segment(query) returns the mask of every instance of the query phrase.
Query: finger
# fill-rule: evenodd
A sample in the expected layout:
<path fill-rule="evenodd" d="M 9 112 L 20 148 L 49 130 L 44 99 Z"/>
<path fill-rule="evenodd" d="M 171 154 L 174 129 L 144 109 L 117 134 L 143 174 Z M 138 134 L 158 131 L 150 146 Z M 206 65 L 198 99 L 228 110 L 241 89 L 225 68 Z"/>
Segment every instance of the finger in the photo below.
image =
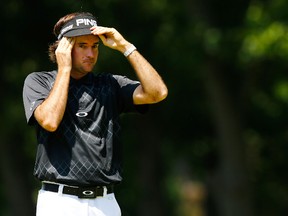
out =
<path fill-rule="evenodd" d="M 73 46 L 75 42 L 75 38 L 71 37 L 67 38 L 69 37 L 64 37 L 60 40 L 59 45 L 60 47 L 68 49 L 67 48 L 73 47 Z"/>
<path fill-rule="evenodd" d="M 112 28 L 110 28 L 99 26 L 94 26 L 96 27 L 91 27 L 90 29 L 92 33 L 96 35 L 107 34 L 111 34 L 112 32 Z"/>
<path fill-rule="evenodd" d="M 59 42 L 58 47 L 63 47 L 67 46 L 68 42 L 68 38 L 63 37 Z"/>
<path fill-rule="evenodd" d="M 103 43 L 104 44 L 106 44 L 106 37 L 103 35 L 98 35 L 101 40 Z"/>
<path fill-rule="evenodd" d="M 64 43 L 69 45 L 73 42 L 73 38 L 71 37 L 63 37 Z"/>
<path fill-rule="evenodd" d="M 68 38 L 70 39 L 69 42 L 72 47 L 74 46 L 76 40 L 75 37 L 70 37 L 72 38 Z"/>

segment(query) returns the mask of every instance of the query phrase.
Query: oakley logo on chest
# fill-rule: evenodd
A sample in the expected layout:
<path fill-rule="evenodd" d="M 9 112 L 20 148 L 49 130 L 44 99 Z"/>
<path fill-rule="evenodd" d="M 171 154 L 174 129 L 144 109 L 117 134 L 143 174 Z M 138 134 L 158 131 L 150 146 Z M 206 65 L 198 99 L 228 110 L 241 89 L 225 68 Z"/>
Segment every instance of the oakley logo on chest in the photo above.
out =
<path fill-rule="evenodd" d="M 77 112 L 76 115 L 76 116 L 81 117 L 85 117 L 89 114 L 87 112 L 79 111 L 81 112 Z"/>

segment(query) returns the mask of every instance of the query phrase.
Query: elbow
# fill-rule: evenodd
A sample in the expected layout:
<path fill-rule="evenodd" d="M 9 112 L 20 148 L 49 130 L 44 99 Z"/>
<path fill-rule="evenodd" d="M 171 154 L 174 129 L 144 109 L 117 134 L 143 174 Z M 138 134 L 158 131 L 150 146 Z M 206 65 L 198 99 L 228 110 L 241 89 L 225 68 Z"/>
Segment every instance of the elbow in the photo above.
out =
<path fill-rule="evenodd" d="M 40 126 L 46 130 L 46 131 L 50 132 L 54 132 L 58 129 L 59 125 L 56 121 L 51 121 L 45 120 L 47 121 L 39 122 Z"/>
<path fill-rule="evenodd" d="M 48 127 L 47 125 L 45 129 L 49 132 L 55 132 L 58 128 L 58 126 L 54 125 L 49 125 Z"/>
<path fill-rule="evenodd" d="M 153 102 L 151 103 L 157 103 L 163 101 L 168 95 L 168 90 L 166 86 L 165 85 L 162 89 L 158 90 L 156 94 L 155 93 L 153 98 L 152 96 L 152 100 Z"/>
<path fill-rule="evenodd" d="M 161 101 L 167 98 L 168 94 L 168 89 L 165 85 L 164 89 L 163 87 L 159 93 L 159 101 Z"/>
<path fill-rule="evenodd" d="M 57 112 L 53 112 L 50 108 L 48 111 L 46 110 L 41 109 L 41 107 L 39 107 L 35 110 L 34 115 L 34 116 L 39 125 L 44 129 L 49 132 L 55 132 L 58 128 L 62 120 L 62 116 L 61 115 L 57 115 Z"/>

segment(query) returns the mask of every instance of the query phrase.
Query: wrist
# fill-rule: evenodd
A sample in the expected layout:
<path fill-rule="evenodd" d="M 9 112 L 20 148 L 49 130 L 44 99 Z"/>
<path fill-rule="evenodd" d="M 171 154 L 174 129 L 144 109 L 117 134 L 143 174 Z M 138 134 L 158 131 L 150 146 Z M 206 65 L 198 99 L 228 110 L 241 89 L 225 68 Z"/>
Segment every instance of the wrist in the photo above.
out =
<path fill-rule="evenodd" d="M 59 66 L 59 64 L 57 69 L 59 73 L 69 73 L 70 75 L 72 68 L 71 66 Z"/>
<path fill-rule="evenodd" d="M 136 50 L 138 49 L 132 44 L 130 44 L 124 52 L 125 53 L 123 53 L 125 57 L 127 57 L 131 54 Z"/>

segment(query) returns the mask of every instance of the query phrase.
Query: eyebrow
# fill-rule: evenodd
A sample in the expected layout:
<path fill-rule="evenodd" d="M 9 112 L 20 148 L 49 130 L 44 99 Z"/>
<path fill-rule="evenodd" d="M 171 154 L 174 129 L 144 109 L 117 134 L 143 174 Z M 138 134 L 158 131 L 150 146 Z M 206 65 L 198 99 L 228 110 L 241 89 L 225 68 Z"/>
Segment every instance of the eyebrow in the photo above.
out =
<path fill-rule="evenodd" d="M 86 42 L 78 42 L 79 45 L 85 45 L 89 43 Z M 94 43 L 93 44 L 93 45 L 97 45 L 101 43 L 99 41 Z"/>

